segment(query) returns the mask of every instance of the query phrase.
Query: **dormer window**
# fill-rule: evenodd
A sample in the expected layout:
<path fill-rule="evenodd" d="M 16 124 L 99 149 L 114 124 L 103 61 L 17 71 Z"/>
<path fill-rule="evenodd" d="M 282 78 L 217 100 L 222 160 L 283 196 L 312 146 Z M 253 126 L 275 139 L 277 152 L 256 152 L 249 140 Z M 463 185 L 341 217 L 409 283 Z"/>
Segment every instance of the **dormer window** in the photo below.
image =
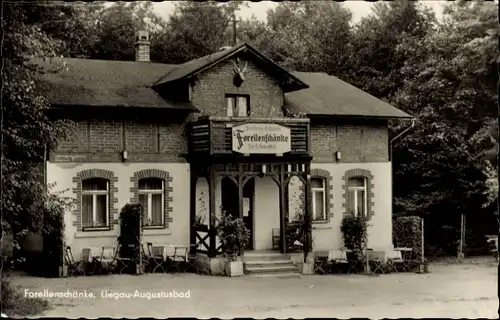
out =
<path fill-rule="evenodd" d="M 226 113 L 228 117 L 250 117 L 250 108 L 249 103 L 250 97 L 247 95 L 226 95 L 226 99 L 227 111 Z"/>

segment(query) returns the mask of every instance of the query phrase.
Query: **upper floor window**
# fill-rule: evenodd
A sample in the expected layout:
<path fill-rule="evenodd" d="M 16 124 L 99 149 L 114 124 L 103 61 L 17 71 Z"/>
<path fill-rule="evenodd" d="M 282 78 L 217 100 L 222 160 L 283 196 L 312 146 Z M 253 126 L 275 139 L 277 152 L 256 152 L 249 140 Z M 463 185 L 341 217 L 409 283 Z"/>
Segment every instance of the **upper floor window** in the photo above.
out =
<path fill-rule="evenodd" d="M 246 117 L 250 116 L 250 108 L 249 103 L 250 97 L 247 95 L 226 95 L 227 112 L 226 112 L 228 117 Z"/>
<path fill-rule="evenodd" d="M 147 178 L 139 180 L 139 187 L 138 191 L 139 195 L 139 202 L 143 205 L 144 209 L 144 217 L 143 224 L 146 226 L 164 226 L 163 216 L 164 218 L 164 180 L 157 178 Z"/>
<path fill-rule="evenodd" d="M 313 220 L 322 221 L 326 220 L 326 201 L 325 197 L 326 193 L 325 186 L 325 179 L 319 177 L 311 178 L 311 186 L 313 214 Z"/>
<path fill-rule="evenodd" d="M 355 216 L 366 216 L 367 210 L 367 187 L 366 178 L 362 177 L 348 178 L 348 206 L 349 212 Z"/>
<path fill-rule="evenodd" d="M 82 228 L 96 228 L 109 227 L 109 181 L 101 178 L 90 178 L 82 181 Z"/>

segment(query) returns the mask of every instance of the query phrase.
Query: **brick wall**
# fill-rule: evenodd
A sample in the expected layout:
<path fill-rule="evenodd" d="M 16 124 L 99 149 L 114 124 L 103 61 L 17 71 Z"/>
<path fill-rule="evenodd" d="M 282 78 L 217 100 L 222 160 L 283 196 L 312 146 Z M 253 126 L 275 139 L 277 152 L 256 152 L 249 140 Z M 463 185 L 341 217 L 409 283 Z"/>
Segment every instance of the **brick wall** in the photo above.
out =
<path fill-rule="evenodd" d="M 144 121 L 118 120 L 93 120 L 87 121 L 77 121 L 75 126 L 68 134 L 67 138 L 60 142 L 56 150 L 50 154 L 50 162 L 122 162 L 122 151 L 127 149 L 129 162 L 185 162 L 181 155 L 187 152 L 187 138 L 184 131 L 184 126 L 180 123 L 149 123 Z"/>
<path fill-rule="evenodd" d="M 324 163 L 353 163 L 376 162 L 384 162 L 389 161 L 388 150 L 388 130 L 386 121 L 372 120 L 363 122 L 344 123 L 346 122 L 328 124 L 311 122 L 311 137 L 313 162 Z M 337 161 L 334 154 L 339 150 L 341 153 L 341 159 Z"/>
<path fill-rule="evenodd" d="M 261 118 L 272 117 L 282 117 L 283 113 L 282 109 L 283 103 L 283 92 L 276 79 L 262 71 L 254 62 L 248 61 L 247 69 L 245 73 L 245 80 L 240 87 L 235 87 L 233 80 L 235 74 L 233 70 L 234 66 L 230 59 L 222 62 L 199 75 L 197 80 L 193 83 L 191 95 L 193 104 L 205 115 L 226 117 L 226 105 L 225 94 L 245 94 L 250 95 L 250 107 L 251 117 Z M 240 65 L 242 69 L 245 64 L 244 58 L 240 56 Z"/>

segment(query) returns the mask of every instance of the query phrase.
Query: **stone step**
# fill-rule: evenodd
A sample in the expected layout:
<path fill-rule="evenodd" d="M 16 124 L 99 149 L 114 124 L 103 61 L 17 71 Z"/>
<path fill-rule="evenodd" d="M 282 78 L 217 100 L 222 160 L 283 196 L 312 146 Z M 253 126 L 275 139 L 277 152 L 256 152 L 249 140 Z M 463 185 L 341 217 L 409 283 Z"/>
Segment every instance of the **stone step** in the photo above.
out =
<path fill-rule="evenodd" d="M 298 268 L 294 265 L 292 264 L 288 264 L 290 265 L 267 266 L 253 267 L 245 266 L 244 270 L 245 272 L 250 274 L 255 273 L 282 273 L 297 272 Z"/>
<path fill-rule="evenodd" d="M 261 261 L 280 260 L 291 260 L 290 256 L 278 253 L 245 253 L 243 257 L 243 261 L 245 262 L 252 261 Z"/>
<path fill-rule="evenodd" d="M 250 267 L 263 267 L 270 266 L 289 265 L 293 265 L 293 262 L 290 260 L 250 260 L 244 262 L 244 265 Z"/>
<path fill-rule="evenodd" d="M 286 279 L 295 278 L 300 278 L 301 275 L 299 273 L 295 272 L 286 272 L 282 273 L 253 273 L 248 275 L 249 277 L 258 278 L 265 278 L 263 279 L 270 278 Z"/>

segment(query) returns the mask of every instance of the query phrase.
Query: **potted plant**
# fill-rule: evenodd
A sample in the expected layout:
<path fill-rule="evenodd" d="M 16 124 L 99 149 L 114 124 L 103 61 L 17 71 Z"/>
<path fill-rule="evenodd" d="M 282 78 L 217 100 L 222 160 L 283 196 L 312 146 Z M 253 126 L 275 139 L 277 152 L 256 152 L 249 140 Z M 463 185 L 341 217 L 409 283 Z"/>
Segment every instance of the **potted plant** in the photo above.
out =
<path fill-rule="evenodd" d="M 344 246 L 351 251 L 349 260 L 353 261 L 357 265 L 360 270 L 362 266 L 367 267 L 366 260 L 367 237 L 367 224 L 364 218 L 356 216 L 352 213 L 343 217 L 341 225 L 341 230 Z"/>
<path fill-rule="evenodd" d="M 311 234 L 312 234 L 310 229 L 312 226 L 311 216 L 303 214 L 298 214 L 296 223 L 295 228 L 296 226 L 296 239 L 294 242 L 295 245 L 299 244 L 298 245 L 303 248 L 304 256 L 304 260 L 298 263 L 298 269 L 299 273 L 304 274 L 314 274 L 314 258 L 312 252 L 308 251 L 312 248 L 312 239 Z M 306 231 L 309 230 L 309 232 Z"/>
<path fill-rule="evenodd" d="M 243 275 L 243 262 L 237 258 L 240 250 L 240 248 L 246 247 L 250 238 L 250 232 L 246 227 L 242 219 L 234 217 L 224 211 L 222 211 L 220 220 L 218 218 L 218 223 L 216 228 L 218 237 L 220 238 L 222 252 L 226 260 L 224 268 L 226 275 L 233 277 Z"/>
<path fill-rule="evenodd" d="M 137 274 L 142 274 L 141 257 L 141 250 L 140 241 L 144 217 L 144 209 L 141 203 L 133 204 L 127 203 L 122 209 L 120 213 L 120 235 L 118 238 L 118 242 L 120 245 L 120 252 L 118 253 L 120 258 L 130 260 L 135 264 L 135 271 L 128 270 Z"/>

